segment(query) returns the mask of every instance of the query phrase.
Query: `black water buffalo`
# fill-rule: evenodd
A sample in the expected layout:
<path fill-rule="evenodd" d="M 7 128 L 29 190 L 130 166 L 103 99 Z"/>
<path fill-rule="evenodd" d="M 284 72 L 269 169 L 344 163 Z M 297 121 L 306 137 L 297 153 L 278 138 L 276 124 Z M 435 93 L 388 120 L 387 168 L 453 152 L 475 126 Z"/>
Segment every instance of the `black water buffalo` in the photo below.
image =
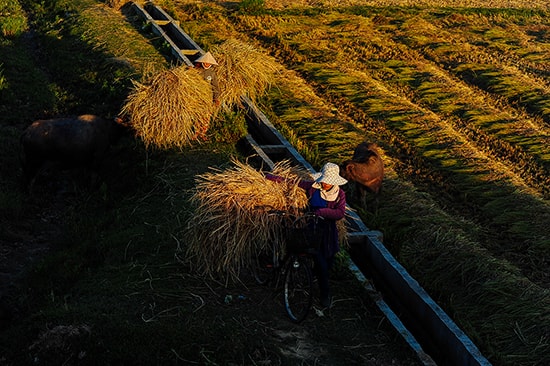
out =
<path fill-rule="evenodd" d="M 365 204 L 366 194 L 369 191 L 378 194 L 382 186 L 382 182 L 384 177 L 384 165 L 379 152 L 378 146 L 374 143 L 363 142 L 355 148 L 352 158 L 343 162 L 340 166 L 340 174 L 349 181 L 354 181 L 362 203 Z"/>
<path fill-rule="evenodd" d="M 62 168 L 86 168 L 97 174 L 98 168 L 106 154 L 110 145 L 122 136 L 127 127 L 119 118 L 107 119 L 92 115 L 81 115 L 77 117 L 69 117 L 35 121 L 24 131 L 20 138 L 21 148 L 21 160 L 25 185 L 31 187 L 40 169 L 47 163 L 52 163 Z"/>

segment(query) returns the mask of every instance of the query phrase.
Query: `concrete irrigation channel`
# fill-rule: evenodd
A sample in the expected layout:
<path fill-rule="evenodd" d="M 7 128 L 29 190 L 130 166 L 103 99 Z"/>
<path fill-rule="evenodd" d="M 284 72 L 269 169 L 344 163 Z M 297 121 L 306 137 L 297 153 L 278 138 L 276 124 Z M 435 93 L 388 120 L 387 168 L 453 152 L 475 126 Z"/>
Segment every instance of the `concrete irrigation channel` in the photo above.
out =
<path fill-rule="evenodd" d="M 451 365 L 455 366 L 490 365 L 489 361 L 483 356 L 471 340 L 411 276 L 384 246 L 380 233 L 369 229 L 352 210 L 348 210 L 348 238 L 350 245 L 349 253 L 351 260 L 349 264 L 350 269 L 364 286 L 382 312 L 415 352 L 424 365 Z M 271 168 L 281 160 L 288 159 L 312 172 L 316 172 L 313 168 L 282 135 L 270 122 L 264 114 L 244 95 L 242 101 L 246 111 L 249 135 L 244 140 L 245 150 L 257 164 Z M 192 66 L 195 60 L 206 52 L 180 28 L 179 23 L 172 18 L 162 9 L 153 3 L 148 3 L 143 6 L 133 3 L 131 8 L 138 16 L 151 25 L 152 32 L 161 37 L 170 45 L 171 53 L 177 62 Z"/>

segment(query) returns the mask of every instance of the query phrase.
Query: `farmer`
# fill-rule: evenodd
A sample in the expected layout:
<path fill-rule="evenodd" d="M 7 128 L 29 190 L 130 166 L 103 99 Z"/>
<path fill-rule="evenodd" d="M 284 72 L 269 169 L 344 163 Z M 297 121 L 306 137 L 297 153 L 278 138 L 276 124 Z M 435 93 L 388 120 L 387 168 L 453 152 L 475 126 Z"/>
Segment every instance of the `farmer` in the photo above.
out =
<path fill-rule="evenodd" d="M 339 175 L 339 165 L 329 162 L 322 167 L 321 171 L 312 175 L 313 181 L 302 180 L 298 183 L 299 187 L 305 190 L 308 197 L 310 211 L 324 218 L 321 222 L 323 233 L 323 238 L 318 252 L 316 253 L 314 271 L 318 279 L 320 292 L 320 302 L 322 306 L 327 308 L 331 306 L 331 299 L 329 285 L 329 272 L 333 264 L 335 256 L 339 251 L 339 237 L 336 222 L 345 217 L 346 203 L 346 198 L 344 190 L 339 188 L 348 182 Z M 283 178 L 267 173 L 265 178 L 275 181 L 281 181 Z"/>
<path fill-rule="evenodd" d="M 220 105 L 219 94 L 219 88 L 218 81 L 215 69 L 211 66 L 215 65 L 217 66 L 218 64 L 210 52 L 207 52 L 195 61 L 195 67 L 200 70 L 205 80 L 211 84 L 213 93 L 213 100 L 216 105 Z"/>

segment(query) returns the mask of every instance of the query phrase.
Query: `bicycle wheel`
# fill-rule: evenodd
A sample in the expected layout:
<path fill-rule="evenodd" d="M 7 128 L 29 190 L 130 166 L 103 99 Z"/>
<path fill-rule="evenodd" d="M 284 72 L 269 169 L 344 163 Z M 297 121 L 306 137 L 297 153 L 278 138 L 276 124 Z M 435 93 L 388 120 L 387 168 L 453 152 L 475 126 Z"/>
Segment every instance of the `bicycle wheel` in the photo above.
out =
<path fill-rule="evenodd" d="M 276 268 L 276 264 L 274 262 L 276 261 L 274 253 L 261 253 L 253 259 L 252 271 L 256 282 L 260 285 L 266 285 L 273 279 Z"/>
<path fill-rule="evenodd" d="M 286 311 L 292 321 L 298 323 L 305 319 L 312 305 L 313 296 L 312 289 L 312 276 L 311 269 L 308 263 L 307 258 L 293 255 L 288 260 L 285 265 L 284 286 L 284 298 Z"/>

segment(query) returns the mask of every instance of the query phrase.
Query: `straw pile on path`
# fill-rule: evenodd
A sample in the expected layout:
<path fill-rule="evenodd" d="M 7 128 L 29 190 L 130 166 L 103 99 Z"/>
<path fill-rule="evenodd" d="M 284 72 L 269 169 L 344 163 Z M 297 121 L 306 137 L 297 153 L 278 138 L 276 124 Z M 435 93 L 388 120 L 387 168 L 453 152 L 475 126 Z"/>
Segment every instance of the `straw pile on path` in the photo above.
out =
<path fill-rule="evenodd" d="M 219 64 L 216 71 L 220 90 L 220 99 L 226 107 L 240 104 L 240 99 L 242 95 L 246 95 L 253 101 L 264 94 L 277 79 L 278 75 L 281 71 L 280 65 L 271 57 L 261 52 L 252 46 L 235 39 L 229 39 L 222 44 L 211 49 L 211 51 Z"/>
<path fill-rule="evenodd" d="M 149 82 L 145 84 L 134 82 L 134 90 L 130 93 L 122 110 L 122 114 L 129 117 L 130 122 L 138 135 L 144 142 L 147 147 L 152 146 L 163 148 L 176 147 L 181 148 L 193 142 L 204 138 L 214 111 L 212 91 L 210 84 L 194 69 L 183 66 L 179 66 L 160 72 L 153 76 Z"/>
<path fill-rule="evenodd" d="M 266 179 L 262 173 L 245 164 L 234 159 L 232 168 L 222 171 L 216 171 L 198 176 L 193 201 L 197 207 L 186 237 L 188 239 L 185 258 L 198 272 L 215 277 L 219 275 L 237 278 L 241 270 L 250 267 L 250 260 L 279 234 L 280 217 L 267 214 L 270 209 L 287 211 L 296 215 L 307 206 L 307 197 L 305 191 L 297 186 L 300 177 L 308 177 L 307 172 L 291 167 L 287 161 L 278 163 L 272 173 L 285 178 L 284 182 L 278 183 Z"/>

